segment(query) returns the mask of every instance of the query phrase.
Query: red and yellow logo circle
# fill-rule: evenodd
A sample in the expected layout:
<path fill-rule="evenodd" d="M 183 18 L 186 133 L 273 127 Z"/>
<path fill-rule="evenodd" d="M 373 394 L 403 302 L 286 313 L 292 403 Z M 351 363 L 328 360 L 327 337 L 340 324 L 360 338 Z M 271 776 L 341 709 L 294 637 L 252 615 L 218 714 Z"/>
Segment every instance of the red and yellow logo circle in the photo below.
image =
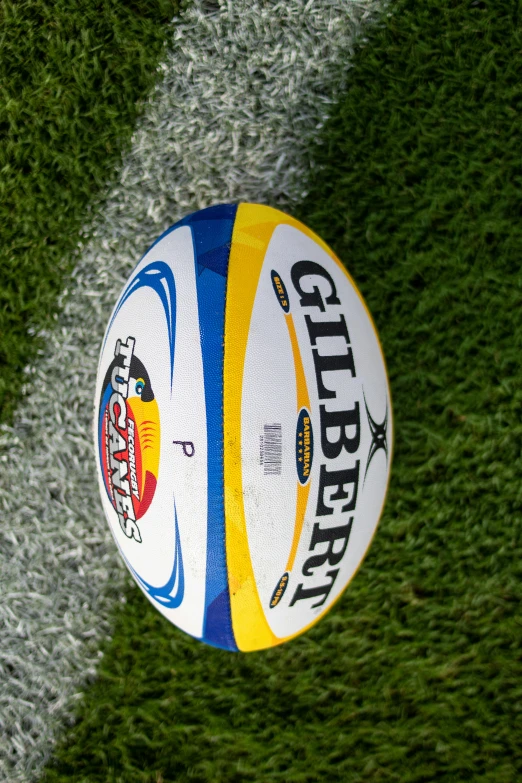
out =
<path fill-rule="evenodd" d="M 105 487 L 110 500 L 118 515 L 121 527 L 126 536 L 140 542 L 142 538 L 138 522 L 146 513 L 152 502 L 157 484 L 160 454 L 160 423 L 158 406 L 147 370 L 134 351 L 136 340 L 129 336 L 125 343 L 118 338 L 115 348 L 115 356 L 108 369 L 102 387 L 99 412 L 99 438 L 100 460 Z"/>

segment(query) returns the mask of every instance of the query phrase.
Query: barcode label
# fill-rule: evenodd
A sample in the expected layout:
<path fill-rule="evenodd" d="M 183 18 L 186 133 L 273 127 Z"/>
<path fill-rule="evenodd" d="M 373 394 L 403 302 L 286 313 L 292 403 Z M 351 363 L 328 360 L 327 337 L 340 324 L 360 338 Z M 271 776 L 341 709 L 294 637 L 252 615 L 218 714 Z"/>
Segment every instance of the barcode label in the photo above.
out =
<path fill-rule="evenodd" d="M 266 424 L 261 439 L 261 459 L 264 469 L 264 475 L 280 475 L 282 466 L 282 424 Z"/>

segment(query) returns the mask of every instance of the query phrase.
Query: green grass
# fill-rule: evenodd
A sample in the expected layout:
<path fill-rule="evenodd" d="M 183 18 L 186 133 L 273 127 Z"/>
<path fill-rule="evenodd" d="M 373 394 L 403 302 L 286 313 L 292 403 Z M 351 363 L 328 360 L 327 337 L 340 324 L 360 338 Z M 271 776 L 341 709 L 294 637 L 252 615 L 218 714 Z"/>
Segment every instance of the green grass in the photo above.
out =
<path fill-rule="evenodd" d="M 88 207 L 95 208 L 98 195 L 107 185 L 108 174 L 128 142 L 143 100 L 156 79 L 156 69 L 166 34 L 166 24 L 178 10 L 178 0 L 52 0 L 0 0 L 0 264 L 3 279 L 0 288 L 0 418 L 8 421 L 16 404 L 23 384 L 23 370 L 41 345 L 33 334 L 52 323 L 64 277 L 70 270 L 80 227 L 88 217 Z"/>
<path fill-rule="evenodd" d="M 393 17 L 357 57 L 346 96 L 337 107 L 315 151 L 317 177 L 298 215 L 330 242 L 355 276 L 375 318 L 388 362 L 395 412 L 396 446 L 389 500 L 376 539 L 360 573 L 330 614 L 306 635 L 278 649 L 247 655 L 234 655 L 205 647 L 168 625 L 135 587 L 122 610 L 95 683 L 88 690 L 75 726 L 58 748 L 45 782 L 221 783 L 301 783 L 319 781 L 423 783 L 428 781 L 510 783 L 522 777 L 522 680 L 520 600 L 522 596 L 521 485 L 522 226 L 520 216 L 522 178 L 521 73 L 522 32 L 516 2 L 399 1 Z"/>

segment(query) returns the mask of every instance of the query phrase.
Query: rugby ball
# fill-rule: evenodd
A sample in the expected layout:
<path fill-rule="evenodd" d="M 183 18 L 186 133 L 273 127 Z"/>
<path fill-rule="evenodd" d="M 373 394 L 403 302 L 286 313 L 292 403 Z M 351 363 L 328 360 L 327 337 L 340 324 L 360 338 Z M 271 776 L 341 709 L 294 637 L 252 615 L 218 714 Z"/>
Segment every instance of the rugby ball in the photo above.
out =
<path fill-rule="evenodd" d="M 355 574 L 371 542 L 383 509 L 390 472 L 393 415 L 384 358 L 372 318 L 352 278 L 328 246 L 305 225 L 276 209 L 257 204 L 217 205 L 186 217 L 163 234 L 139 262 L 116 302 L 105 333 L 98 367 L 94 422 L 97 471 L 104 511 L 123 560 L 144 594 L 169 621 L 201 641 L 230 650 L 250 651 L 278 645 L 304 632 L 327 612 Z"/>

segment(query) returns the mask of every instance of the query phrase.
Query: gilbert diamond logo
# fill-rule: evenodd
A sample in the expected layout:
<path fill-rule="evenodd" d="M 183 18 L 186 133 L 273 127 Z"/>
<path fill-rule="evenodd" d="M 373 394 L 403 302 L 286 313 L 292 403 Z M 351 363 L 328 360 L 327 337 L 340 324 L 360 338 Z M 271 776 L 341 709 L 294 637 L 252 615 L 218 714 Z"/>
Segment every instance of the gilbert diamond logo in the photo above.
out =
<path fill-rule="evenodd" d="M 365 396 L 364 398 L 367 416 L 372 436 L 372 440 L 368 456 L 365 474 L 365 480 L 369 469 L 370 464 L 374 456 L 379 450 L 383 450 L 388 461 L 387 425 L 388 423 L 388 413 L 387 404 L 384 420 L 380 423 L 376 422 L 370 413 Z"/>

